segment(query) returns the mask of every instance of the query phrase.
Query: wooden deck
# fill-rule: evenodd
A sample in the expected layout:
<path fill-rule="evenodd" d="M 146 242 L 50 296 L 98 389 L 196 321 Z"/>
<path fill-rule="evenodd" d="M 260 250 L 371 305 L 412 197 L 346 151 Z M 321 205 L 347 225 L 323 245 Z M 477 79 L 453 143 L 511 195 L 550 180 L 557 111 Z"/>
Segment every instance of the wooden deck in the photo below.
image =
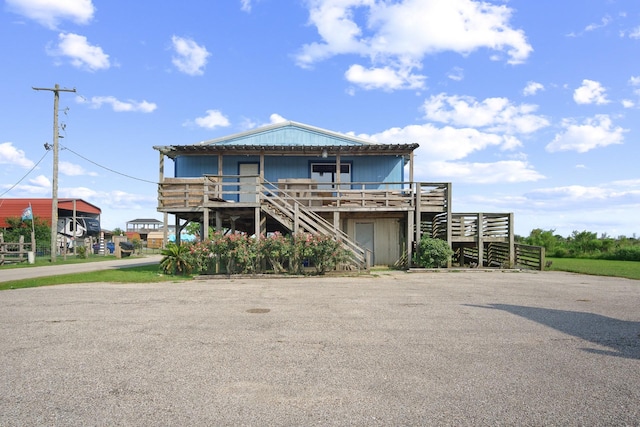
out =
<path fill-rule="evenodd" d="M 198 178 L 165 178 L 158 186 L 158 211 L 170 213 L 200 211 L 204 209 L 218 209 L 259 206 L 262 198 L 266 197 L 275 192 L 288 200 L 294 200 L 302 206 L 314 211 L 404 211 L 415 210 L 418 204 L 423 212 L 446 212 L 448 202 L 447 195 L 449 183 L 367 183 L 363 182 L 341 183 L 318 183 L 300 179 L 282 180 L 275 184 L 265 181 L 260 182 L 259 177 L 222 176 L 205 176 Z"/>

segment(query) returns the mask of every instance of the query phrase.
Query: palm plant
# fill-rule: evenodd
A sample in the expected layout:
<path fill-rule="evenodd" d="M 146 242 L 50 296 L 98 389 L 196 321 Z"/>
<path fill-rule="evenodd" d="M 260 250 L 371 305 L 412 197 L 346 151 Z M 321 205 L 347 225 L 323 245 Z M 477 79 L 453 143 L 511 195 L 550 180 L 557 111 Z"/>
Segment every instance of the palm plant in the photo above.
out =
<path fill-rule="evenodd" d="M 177 245 L 171 242 L 166 248 L 161 251 L 163 257 L 160 263 L 160 267 L 165 274 L 178 275 L 186 275 L 190 274 L 193 268 L 188 258 L 190 253 L 188 247 L 184 245 Z"/>

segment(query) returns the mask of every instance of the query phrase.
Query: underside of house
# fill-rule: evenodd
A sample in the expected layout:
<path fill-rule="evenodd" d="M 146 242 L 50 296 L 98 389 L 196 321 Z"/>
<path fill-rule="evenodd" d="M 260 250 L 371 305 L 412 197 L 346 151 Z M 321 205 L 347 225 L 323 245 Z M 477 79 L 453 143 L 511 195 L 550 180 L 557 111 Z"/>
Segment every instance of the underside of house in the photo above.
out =
<path fill-rule="evenodd" d="M 397 265 L 410 266 L 415 244 L 425 234 L 448 242 L 456 254 L 456 262 L 460 264 L 497 265 L 514 264 L 513 215 L 509 213 L 453 213 L 451 207 L 451 183 L 414 182 L 413 152 L 419 144 L 380 144 L 294 122 L 286 122 L 197 144 L 153 147 L 160 152 L 158 199 L 158 211 L 164 212 L 166 225 L 170 214 L 175 216 L 176 234 L 189 222 L 195 222 L 222 230 L 259 236 L 278 231 L 284 234 L 301 232 L 328 235 L 343 243 L 352 256 L 353 267 L 366 269 L 373 265 Z M 164 168 L 166 157 L 174 161 L 174 177 L 165 177 Z"/>

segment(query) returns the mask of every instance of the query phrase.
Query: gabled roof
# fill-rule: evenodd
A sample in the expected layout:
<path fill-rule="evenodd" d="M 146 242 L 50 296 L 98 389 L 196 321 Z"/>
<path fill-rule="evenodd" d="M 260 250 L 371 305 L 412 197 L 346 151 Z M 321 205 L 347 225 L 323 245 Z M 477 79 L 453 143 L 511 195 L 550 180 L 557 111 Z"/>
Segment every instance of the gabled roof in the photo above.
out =
<path fill-rule="evenodd" d="M 152 147 L 169 157 L 174 158 L 179 155 L 229 153 L 254 154 L 261 152 L 268 154 L 315 155 L 324 151 L 331 155 L 337 153 L 354 155 L 385 154 L 407 155 L 417 148 L 419 144 L 380 144 L 352 136 L 338 133 L 296 122 L 288 121 L 259 128 L 191 145 L 161 146 Z"/>

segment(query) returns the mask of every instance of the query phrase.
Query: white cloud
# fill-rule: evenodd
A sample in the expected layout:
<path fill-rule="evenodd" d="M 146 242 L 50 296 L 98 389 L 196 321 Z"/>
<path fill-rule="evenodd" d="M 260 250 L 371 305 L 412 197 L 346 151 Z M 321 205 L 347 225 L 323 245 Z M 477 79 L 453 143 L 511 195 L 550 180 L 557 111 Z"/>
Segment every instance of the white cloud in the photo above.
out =
<path fill-rule="evenodd" d="M 443 1 L 439 0 L 406 0 L 395 2 L 376 0 L 309 0 L 309 22 L 316 27 L 321 41 L 304 45 L 296 56 L 297 64 L 302 67 L 310 67 L 315 63 L 336 55 L 353 54 L 370 58 L 372 66 L 353 65 L 347 73 L 351 75 L 354 83 L 362 82 L 367 88 L 414 88 L 424 77 L 414 75 L 413 69 L 419 69 L 423 56 L 449 51 L 467 55 L 479 49 L 488 49 L 507 55 L 507 62 L 514 64 L 525 62 L 532 50 L 522 30 L 513 29 L 509 24 L 512 10 L 505 5 L 498 5 L 470 0 Z M 404 76 L 411 84 L 398 84 L 398 76 Z M 388 72 L 389 67 L 396 72 Z"/>
<path fill-rule="evenodd" d="M 85 187 L 69 187 L 60 189 L 60 196 L 66 198 L 79 198 L 85 200 L 98 206 L 103 210 L 103 219 L 105 215 L 105 208 L 135 210 L 145 207 L 152 206 L 157 202 L 157 197 L 149 194 L 135 194 L 119 190 L 103 191 L 97 191 L 93 189 Z"/>
<path fill-rule="evenodd" d="M 121 101 L 112 96 L 95 96 L 88 100 L 81 97 L 76 97 L 76 101 L 79 103 L 88 103 L 90 107 L 96 109 L 101 108 L 103 104 L 111 105 L 114 112 L 138 112 L 149 113 L 155 111 L 157 108 L 157 104 L 149 102 L 145 100 L 139 102 L 133 100 Z"/>
<path fill-rule="evenodd" d="M 631 30 L 629 34 L 629 37 L 633 39 L 640 39 L 640 26 L 638 26 Z"/>
<path fill-rule="evenodd" d="M 56 57 L 68 57 L 72 65 L 77 68 L 92 71 L 107 69 L 111 66 L 108 55 L 104 53 L 101 47 L 89 44 L 86 37 L 71 33 L 59 33 L 59 42 L 56 48 L 48 48 L 47 51 L 49 55 Z"/>
<path fill-rule="evenodd" d="M 194 76 L 204 74 L 204 69 L 207 63 L 207 59 L 210 55 L 205 46 L 198 45 L 196 42 L 190 39 L 173 35 L 172 38 L 172 46 L 175 52 L 175 54 L 172 59 L 172 63 L 183 73 Z"/>
<path fill-rule="evenodd" d="M 6 3 L 9 9 L 14 12 L 33 20 L 46 27 L 52 29 L 56 29 L 60 22 L 64 20 L 68 20 L 77 24 L 86 24 L 90 22 L 93 17 L 95 10 L 91 0 L 7 0 Z"/>
<path fill-rule="evenodd" d="M 192 126 L 194 125 L 203 128 L 209 129 L 213 129 L 217 127 L 226 127 L 230 125 L 228 118 L 223 115 L 219 110 L 207 110 L 205 116 L 196 118 L 193 122 L 189 121 L 185 122 L 184 126 Z"/>
<path fill-rule="evenodd" d="M 526 161 L 507 160 L 490 163 L 445 162 L 427 162 L 423 168 L 424 170 L 417 179 L 427 178 L 434 179 L 454 180 L 461 183 L 487 184 L 504 183 L 512 183 L 537 181 L 545 177 L 539 173 Z"/>
<path fill-rule="evenodd" d="M 426 76 L 411 74 L 410 69 L 399 70 L 388 66 L 380 68 L 372 68 L 366 69 L 360 65 L 354 64 L 346 71 L 345 76 L 348 81 L 361 87 L 368 90 L 373 89 L 393 90 L 402 89 L 417 89 L 424 88 L 424 82 Z"/>
<path fill-rule="evenodd" d="M 51 196 L 51 189 L 52 187 L 51 182 L 48 178 L 43 175 L 40 175 L 35 178 L 29 180 L 29 184 L 20 184 L 16 186 L 12 189 L 13 192 L 25 194 L 32 196 Z M 1 187 L 8 189 L 13 185 L 7 184 L 5 185 L 0 185 Z"/>
<path fill-rule="evenodd" d="M 447 75 L 448 78 L 455 81 L 462 81 L 464 78 L 464 71 L 462 68 L 458 67 L 454 67 Z"/>
<path fill-rule="evenodd" d="M 91 176 L 98 176 L 98 174 L 94 172 L 89 172 L 79 165 L 64 161 L 59 161 L 59 170 L 61 174 L 69 176 L 82 176 L 86 175 Z"/>
<path fill-rule="evenodd" d="M 282 123 L 288 121 L 284 117 L 276 113 L 274 113 L 270 115 L 270 123 L 273 124 Z"/>
<path fill-rule="evenodd" d="M 536 94 L 537 92 L 546 89 L 543 87 L 545 86 L 540 83 L 532 81 L 529 81 L 523 90 L 523 94 L 526 96 L 531 96 Z"/>
<path fill-rule="evenodd" d="M 612 18 L 609 16 L 605 16 L 601 19 L 601 23 L 593 23 L 586 26 L 584 30 L 586 32 L 597 30 L 597 29 L 605 27 L 610 23 L 612 22 Z"/>
<path fill-rule="evenodd" d="M 599 105 L 606 104 L 610 102 L 606 97 L 605 90 L 599 82 L 591 80 L 584 79 L 581 86 L 574 91 L 573 99 L 578 104 L 595 104 Z"/>
<path fill-rule="evenodd" d="M 251 12 L 252 7 L 251 0 L 240 0 L 241 4 L 241 10 L 245 12 Z"/>
<path fill-rule="evenodd" d="M 621 102 L 624 108 L 631 108 L 635 107 L 635 102 L 631 100 L 625 99 L 624 98 Z"/>
<path fill-rule="evenodd" d="M 24 151 L 17 148 L 13 146 L 13 143 L 9 142 L 0 143 L 0 164 L 15 165 L 27 169 L 34 167 L 34 162 L 27 158 Z"/>
<path fill-rule="evenodd" d="M 428 124 L 421 125 L 411 125 L 401 128 L 392 128 L 372 135 L 360 134 L 359 137 L 381 143 L 393 144 L 398 143 L 419 143 L 420 147 L 416 150 L 416 156 L 431 161 L 446 161 L 462 159 L 475 152 L 492 147 L 496 147 L 502 150 L 511 150 L 521 145 L 516 138 L 478 131 L 477 129 L 465 128 L 459 129 L 448 126 L 441 128 Z"/>
<path fill-rule="evenodd" d="M 610 145 L 623 143 L 623 134 L 628 131 L 620 127 L 613 127 L 612 122 L 608 115 L 597 115 L 592 118 L 586 119 L 583 124 L 577 124 L 570 120 L 563 120 L 564 131 L 556 135 L 553 141 L 546 146 L 547 152 L 570 151 L 575 151 L 581 153 L 587 152 L 593 149 Z"/>
<path fill-rule="evenodd" d="M 494 132 L 519 133 L 525 134 L 534 132 L 549 125 L 548 119 L 534 114 L 538 106 L 529 104 L 514 105 L 506 98 L 488 98 L 479 102 L 473 97 L 442 94 L 432 96 L 426 100 L 423 106 L 425 117 L 429 120 L 460 126 L 481 127 Z"/>
<path fill-rule="evenodd" d="M 631 205 L 640 205 L 640 183 L 633 185 L 612 182 L 596 186 L 592 186 L 572 185 L 548 188 L 535 189 L 525 194 L 527 199 L 547 208 L 554 209 L 579 208 L 583 206 L 598 207 L 602 207 L 608 204 L 619 207 Z"/>
<path fill-rule="evenodd" d="M 633 86 L 640 86 L 640 76 L 631 76 L 629 80 L 629 84 Z"/>

